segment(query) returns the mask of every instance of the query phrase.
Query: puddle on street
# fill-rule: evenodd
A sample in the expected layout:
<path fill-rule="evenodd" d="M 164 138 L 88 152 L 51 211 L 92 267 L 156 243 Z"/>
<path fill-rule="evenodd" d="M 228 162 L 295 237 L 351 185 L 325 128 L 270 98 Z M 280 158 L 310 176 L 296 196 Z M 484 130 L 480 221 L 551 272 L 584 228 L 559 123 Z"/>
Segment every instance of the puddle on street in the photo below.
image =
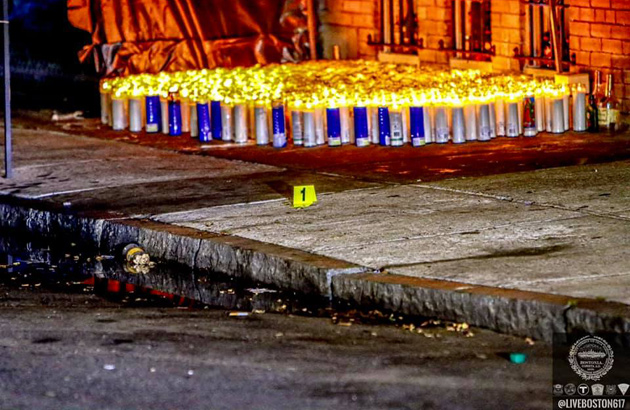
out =
<path fill-rule="evenodd" d="M 418 317 L 411 317 L 370 309 L 361 309 L 348 305 L 333 305 L 325 298 L 284 291 L 263 284 L 249 283 L 243 279 L 198 272 L 184 266 L 158 262 L 142 269 L 126 264 L 122 254 L 100 254 L 94 250 L 84 249 L 78 244 L 68 242 L 60 243 L 29 237 L 27 241 L 20 234 L 2 233 L 0 237 L 0 284 L 29 291 L 41 289 L 64 294 L 90 293 L 128 307 L 196 309 L 224 309 L 228 315 L 237 318 L 245 318 L 265 313 L 275 313 L 330 318 L 333 325 L 350 326 L 354 324 L 395 325 L 412 332 L 439 337 L 440 331 L 455 331 L 467 336 L 474 335 L 467 325 Z"/>

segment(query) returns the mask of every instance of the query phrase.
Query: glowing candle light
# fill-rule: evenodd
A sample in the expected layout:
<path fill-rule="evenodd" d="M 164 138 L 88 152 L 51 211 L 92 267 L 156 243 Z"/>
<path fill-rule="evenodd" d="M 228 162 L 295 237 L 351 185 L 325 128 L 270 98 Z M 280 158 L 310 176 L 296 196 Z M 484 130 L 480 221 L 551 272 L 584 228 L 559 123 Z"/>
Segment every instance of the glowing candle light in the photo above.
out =
<path fill-rule="evenodd" d="M 222 105 L 220 101 L 211 101 L 210 104 L 211 129 L 213 139 L 220 140 L 222 139 L 223 126 L 222 121 L 223 116 L 222 111 Z"/>
<path fill-rule="evenodd" d="M 273 137 L 273 148 L 283 148 L 287 146 L 286 130 L 285 121 L 284 106 L 280 104 L 276 104 L 272 109 L 272 115 Z"/>
<path fill-rule="evenodd" d="M 256 106 L 254 110 L 255 121 L 255 125 L 256 141 L 258 145 L 269 145 L 269 133 L 267 109 L 262 106 Z"/>
<path fill-rule="evenodd" d="M 506 136 L 505 108 L 504 100 L 497 100 L 494 105 L 495 105 L 496 135 L 500 137 L 502 136 Z"/>
<path fill-rule="evenodd" d="M 545 98 L 545 131 L 548 132 L 552 132 L 553 129 L 552 124 L 552 112 L 553 98 L 549 95 L 548 94 Z"/>
<path fill-rule="evenodd" d="M 233 108 L 230 104 L 224 103 L 221 106 L 221 139 L 227 142 L 234 141 L 234 127 Z"/>
<path fill-rule="evenodd" d="M 476 106 L 472 104 L 469 104 L 464 107 L 465 129 L 466 136 L 465 137 L 467 141 L 474 141 L 478 139 L 478 126 L 477 121 Z"/>
<path fill-rule="evenodd" d="M 303 111 L 304 135 L 304 147 L 313 147 L 317 146 L 317 138 L 315 130 L 315 118 L 314 111 L 310 110 Z"/>
<path fill-rule="evenodd" d="M 116 97 L 112 99 L 112 128 L 115 130 L 123 130 L 127 128 L 127 101 L 124 99 Z"/>
<path fill-rule="evenodd" d="M 423 122 L 425 143 L 428 144 L 432 143 L 435 140 L 433 131 L 435 127 L 434 126 L 434 118 L 432 108 L 426 105 L 422 108 L 423 118 Z"/>
<path fill-rule="evenodd" d="M 111 98 L 111 94 L 107 92 L 101 91 L 100 94 L 101 121 L 101 123 L 105 125 L 109 124 L 110 120 L 109 118 L 110 114 Z"/>
<path fill-rule="evenodd" d="M 353 111 L 354 113 L 354 123 L 355 143 L 357 147 L 367 147 L 370 143 L 369 136 L 368 119 L 368 111 L 366 107 L 354 107 Z"/>
<path fill-rule="evenodd" d="M 351 133 L 350 120 L 349 111 L 348 107 L 343 106 L 339 108 L 340 120 L 340 126 L 341 144 L 349 144 L 351 141 Z"/>
<path fill-rule="evenodd" d="M 570 108 L 570 95 L 566 93 L 562 96 L 563 106 L 563 114 L 564 126 L 564 130 L 567 131 L 570 129 L 570 125 L 571 121 L 570 116 L 571 111 Z"/>
<path fill-rule="evenodd" d="M 507 137 L 518 137 L 520 133 L 519 114 L 519 106 L 518 102 L 510 101 L 507 104 L 507 114 L 506 133 Z"/>
<path fill-rule="evenodd" d="M 304 145 L 302 116 L 302 112 L 294 110 L 291 113 L 291 127 L 293 139 L 293 144 L 297 146 Z"/>
<path fill-rule="evenodd" d="M 160 131 L 161 121 L 161 110 L 160 97 L 153 95 L 151 96 L 147 96 L 145 102 L 146 108 L 146 124 L 145 128 L 147 133 L 156 133 Z"/>
<path fill-rule="evenodd" d="M 453 143 L 460 144 L 466 142 L 465 117 L 464 108 L 460 106 L 456 106 L 452 108 L 452 135 Z"/>
<path fill-rule="evenodd" d="M 210 110 L 207 102 L 202 103 L 197 103 L 197 116 L 199 132 L 199 138 L 200 142 L 210 142 L 212 139 L 211 127 L 210 114 Z"/>
<path fill-rule="evenodd" d="M 491 138 L 496 138 L 497 136 L 496 126 L 497 122 L 496 117 L 496 112 L 495 103 L 493 102 L 488 103 L 489 109 L 490 125 L 491 131 Z"/>
<path fill-rule="evenodd" d="M 143 127 L 143 119 L 142 100 L 139 98 L 131 98 L 128 100 L 129 110 L 129 129 L 131 132 L 138 133 L 142 131 Z"/>
<path fill-rule="evenodd" d="M 425 123 L 423 108 L 421 107 L 415 107 L 413 106 L 409 108 L 410 124 L 410 130 L 411 142 L 413 147 L 419 147 L 425 145 L 425 134 L 424 121 Z"/>
<path fill-rule="evenodd" d="M 169 117 L 168 102 L 165 98 L 160 100 L 161 108 L 161 127 L 162 133 L 168 135 L 169 133 Z"/>
<path fill-rule="evenodd" d="M 389 111 L 390 133 L 390 145 L 394 147 L 399 147 L 404 145 L 404 141 L 403 132 L 404 132 L 403 119 L 402 111 L 397 108 L 393 108 Z"/>
<path fill-rule="evenodd" d="M 573 130 L 577 132 L 582 132 L 586 131 L 587 127 L 586 116 L 586 93 L 580 88 L 578 88 L 574 96 L 573 113 Z"/>
<path fill-rule="evenodd" d="M 379 133 L 379 145 L 383 146 L 387 146 L 391 145 L 391 129 L 389 111 L 388 107 L 378 107 L 377 110 L 378 121 Z"/>
<path fill-rule="evenodd" d="M 523 101 L 523 129 L 524 127 L 523 135 L 527 137 L 532 137 L 537 135 L 537 123 L 538 119 L 536 116 L 536 112 L 535 108 L 536 106 L 535 97 L 531 96 L 527 96 Z"/>
<path fill-rule="evenodd" d="M 379 144 L 380 139 L 379 120 L 378 109 L 375 107 L 370 107 L 370 117 L 371 139 L 371 144 Z"/>
<path fill-rule="evenodd" d="M 234 137 L 236 143 L 243 144 L 247 142 L 248 136 L 247 107 L 242 104 L 236 104 L 233 109 L 234 117 Z"/>
<path fill-rule="evenodd" d="M 180 101 L 176 100 L 175 93 L 169 94 L 168 109 L 169 135 L 172 136 L 180 136 L 182 133 L 182 121 L 181 106 Z"/>
<path fill-rule="evenodd" d="M 316 141 L 317 145 L 324 145 L 326 142 L 326 138 L 324 120 L 325 120 L 324 115 L 324 109 L 320 107 L 316 107 L 314 110 L 315 129 Z"/>
<path fill-rule="evenodd" d="M 565 112 L 563 99 L 564 98 L 560 97 L 552 101 L 552 133 L 559 134 L 565 132 L 565 125 L 564 114 Z"/>
<path fill-rule="evenodd" d="M 490 113 L 491 109 L 489 104 L 482 104 L 478 106 L 479 128 L 479 141 L 490 141 L 493 137 L 493 128 L 491 125 L 491 120 Z"/>
<path fill-rule="evenodd" d="M 180 101 L 182 121 L 181 129 L 182 133 L 189 133 L 191 130 L 190 106 L 188 100 L 185 99 Z"/>
<path fill-rule="evenodd" d="M 537 94 L 535 97 L 535 113 L 537 129 L 538 132 L 545 132 L 545 103 L 544 98 L 542 94 Z"/>
<path fill-rule="evenodd" d="M 342 145 L 341 134 L 341 129 L 340 112 L 339 108 L 327 108 L 326 111 L 327 125 L 327 129 L 328 145 L 331 147 L 337 147 Z"/>
<path fill-rule="evenodd" d="M 190 132 L 191 138 L 195 138 L 195 139 L 199 138 L 199 130 L 198 121 L 197 108 L 197 104 L 193 102 L 192 101 L 189 105 L 190 130 Z"/>
<path fill-rule="evenodd" d="M 449 121 L 448 117 L 447 108 L 443 106 L 436 107 L 434 112 L 435 116 L 435 142 L 440 144 L 447 143 L 450 138 Z"/>

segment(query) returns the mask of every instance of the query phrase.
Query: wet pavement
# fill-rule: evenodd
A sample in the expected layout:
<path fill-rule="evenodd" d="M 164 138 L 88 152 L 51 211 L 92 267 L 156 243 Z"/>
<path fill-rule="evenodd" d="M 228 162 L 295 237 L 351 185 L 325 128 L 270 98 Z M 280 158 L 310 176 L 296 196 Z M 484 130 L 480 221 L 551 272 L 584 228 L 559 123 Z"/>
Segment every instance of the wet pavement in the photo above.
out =
<path fill-rule="evenodd" d="M 251 284 L 220 280 L 220 276 L 203 275 L 185 268 L 160 263 L 140 274 L 123 265 L 117 255 L 103 255 L 75 244 L 46 242 L 14 235 L 0 237 L 0 279 L 0 407 L 15 409 L 130 409 L 139 408 L 198 409 L 266 408 L 350 409 L 483 409 L 491 407 L 522 409 L 548 408 L 551 403 L 551 357 L 550 346 L 463 325 L 373 311 L 364 312 L 332 307 L 324 299 L 314 300 Z M 527 363 L 517 366 L 506 358 L 511 351 L 528 353 Z"/>

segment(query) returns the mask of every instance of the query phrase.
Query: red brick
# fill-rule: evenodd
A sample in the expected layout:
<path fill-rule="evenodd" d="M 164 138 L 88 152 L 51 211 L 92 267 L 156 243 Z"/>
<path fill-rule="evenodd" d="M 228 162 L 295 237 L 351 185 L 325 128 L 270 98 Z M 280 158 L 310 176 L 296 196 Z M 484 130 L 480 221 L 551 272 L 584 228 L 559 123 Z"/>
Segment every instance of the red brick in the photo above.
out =
<path fill-rule="evenodd" d="M 630 11 L 617 11 L 616 14 L 616 20 L 617 24 L 628 25 L 630 25 Z"/>
<path fill-rule="evenodd" d="M 568 0 L 568 4 L 572 7 L 590 7 L 590 0 Z"/>
<path fill-rule="evenodd" d="M 579 11 L 579 20 L 589 22 L 594 22 L 595 20 L 595 9 L 587 8 L 580 8 Z"/>
<path fill-rule="evenodd" d="M 586 35 L 591 32 L 590 31 L 590 23 L 572 22 L 570 25 L 570 32 L 573 33 L 583 33 Z"/>
<path fill-rule="evenodd" d="M 590 32 L 592 37 L 606 38 L 610 38 L 611 34 L 611 25 L 601 24 L 591 24 L 591 30 Z"/>
<path fill-rule="evenodd" d="M 614 54 L 619 54 L 623 53 L 623 49 L 621 40 L 609 40 L 606 39 L 602 40 L 602 46 L 601 51 L 606 52 Z"/>
<path fill-rule="evenodd" d="M 580 43 L 580 50 L 585 51 L 601 51 L 602 49 L 602 40 L 597 38 L 581 38 Z"/>
<path fill-rule="evenodd" d="M 612 55 L 612 63 L 613 67 L 630 69 L 630 56 L 624 55 Z"/>
<path fill-rule="evenodd" d="M 610 36 L 613 39 L 617 39 L 626 40 L 630 39 L 630 26 L 616 26 L 614 31 L 613 29 Z"/>
<path fill-rule="evenodd" d="M 592 7 L 605 8 L 609 9 L 610 7 L 610 0 L 591 0 L 591 5 Z"/>
<path fill-rule="evenodd" d="M 578 51 L 574 54 L 576 54 L 576 64 L 580 65 L 587 66 L 590 64 L 590 52 L 586 52 Z"/>
<path fill-rule="evenodd" d="M 611 67 L 611 61 L 612 63 L 611 54 L 605 53 L 591 53 L 590 63 L 592 66 L 599 67 Z"/>

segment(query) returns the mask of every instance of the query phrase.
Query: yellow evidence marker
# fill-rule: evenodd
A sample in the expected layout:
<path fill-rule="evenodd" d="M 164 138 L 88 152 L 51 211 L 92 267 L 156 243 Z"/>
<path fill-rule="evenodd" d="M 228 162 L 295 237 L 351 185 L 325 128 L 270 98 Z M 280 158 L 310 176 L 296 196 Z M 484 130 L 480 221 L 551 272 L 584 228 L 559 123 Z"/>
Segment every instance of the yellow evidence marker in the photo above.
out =
<path fill-rule="evenodd" d="M 314 186 L 312 185 L 305 186 L 294 186 L 293 205 L 294 208 L 305 208 L 310 206 L 317 202 L 317 198 Z"/>

